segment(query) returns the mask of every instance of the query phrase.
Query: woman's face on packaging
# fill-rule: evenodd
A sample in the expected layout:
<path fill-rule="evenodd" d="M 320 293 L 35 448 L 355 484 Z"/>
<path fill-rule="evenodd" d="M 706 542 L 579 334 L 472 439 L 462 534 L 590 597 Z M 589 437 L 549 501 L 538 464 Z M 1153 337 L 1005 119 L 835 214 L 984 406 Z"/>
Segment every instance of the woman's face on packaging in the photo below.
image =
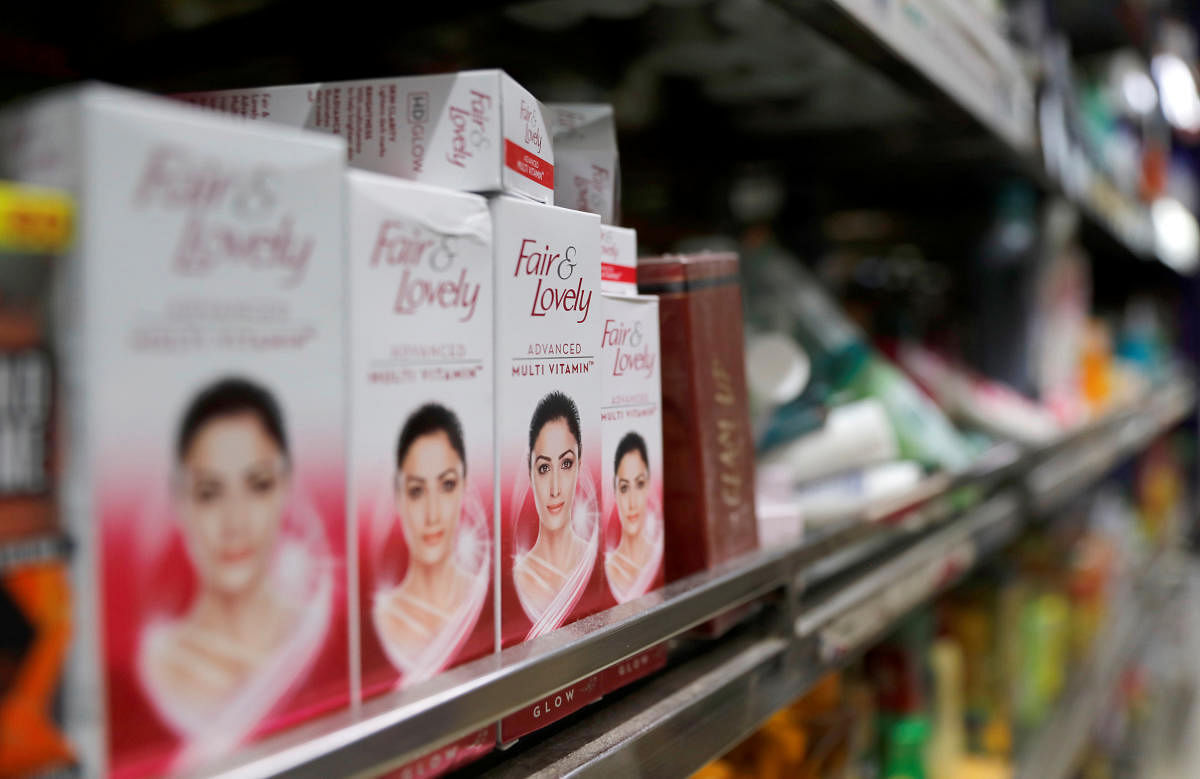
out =
<path fill-rule="evenodd" d="M 444 431 L 438 431 L 416 438 L 405 455 L 397 475 L 396 509 L 400 516 L 409 549 L 415 560 L 427 565 L 434 565 L 446 559 L 452 552 L 464 496 L 464 464 Z"/>
<path fill-rule="evenodd" d="M 284 454 L 256 415 L 251 412 L 241 412 L 213 418 L 200 427 L 184 455 L 182 493 L 179 497 L 188 545 L 204 585 L 227 595 L 239 594 L 251 588 L 265 576 L 274 552 L 285 506 L 289 478 Z"/>
<path fill-rule="evenodd" d="M 535 440 L 531 458 L 531 476 L 537 512 L 541 525 L 552 531 L 558 531 L 571 520 L 579 466 L 579 446 L 565 419 L 559 418 L 550 421 L 542 427 Z"/>
<path fill-rule="evenodd" d="M 615 477 L 615 485 L 616 501 L 623 535 L 635 536 L 640 532 L 646 511 L 649 482 L 648 468 L 640 453 L 635 450 L 624 454 L 619 462 Z"/>

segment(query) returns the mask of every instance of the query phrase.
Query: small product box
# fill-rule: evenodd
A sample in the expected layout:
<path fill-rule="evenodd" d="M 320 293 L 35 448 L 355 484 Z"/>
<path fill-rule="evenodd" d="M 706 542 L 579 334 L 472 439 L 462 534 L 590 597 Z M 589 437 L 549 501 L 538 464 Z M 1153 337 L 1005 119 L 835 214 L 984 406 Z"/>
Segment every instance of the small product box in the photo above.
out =
<path fill-rule="evenodd" d="M 508 196 L 491 200 L 496 278 L 495 337 L 496 381 L 496 514 L 499 526 L 499 649 L 534 638 L 614 604 L 603 571 L 604 530 L 601 515 L 601 376 L 599 351 L 603 306 L 600 299 L 599 222 L 597 215 L 542 205 Z M 511 741 L 582 707 L 600 697 L 599 673 L 505 718 L 501 723 L 500 741 Z"/>
<path fill-rule="evenodd" d="M 626 295 L 637 294 L 637 246 L 636 231 L 629 228 L 601 225 L 600 242 L 602 285 L 605 292 Z"/>
<path fill-rule="evenodd" d="M 664 500 L 666 527 L 666 580 L 671 581 L 705 569 L 757 548 L 754 454 L 748 413 L 738 259 L 734 254 L 706 253 L 639 259 L 638 274 L 640 291 L 658 295 L 661 341 L 664 456 Z"/>
<path fill-rule="evenodd" d="M 604 572 L 610 595 L 618 604 L 631 601 L 663 585 L 664 541 L 661 376 L 658 299 L 654 296 L 602 294 L 603 312 L 600 358 L 602 377 L 601 433 L 603 452 L 602 514 L 604 531 Z M 665 647 L 654 647 L 604 671 L 603 688 L 606 693 L 662 667 L 666 658 Z"/>
<path fill-rule="evenodd" d="M 0 553 L 0 569 L 6 563 L 37 559 L 63 545 L 54 498 L 55 431 L 54 422 L 55 381 L 48 304 L 51 298 L 55 255 L 68 247 L 74 225 L 72 197 L 61 191 L 0 182 Z M 0 775 L 4 774 L 1 756 Z"/>
<path fill-rule="evenodd" d="M 347 139 L 349 164 L 353 167 L 459 190 L 484 193 L 505 192 L 548 204 L 554 202 L 555 160 L 543 106 L 525 89 L 501 70 L 478 70 L 447 74 L 384 78 L 181 94 L 178 99 L 255 120 L 262 120 L 333 133 Z"/>
<path fill-rule="evenodd" d="M 364 697 L 423 681 L 445 669 L 493 652 L 493 281 L 492 226 L 487 201 L 480 196 L 362 171 L 348 171 L 351 396 L 350 497 L 357 541 L 358 605 L 362 690 Z"/>
<path fill-rule="evenodd" d="M 63 91 L 0 114 L 0 176 L 65 189 L 76 198 L 80 228 L 72 250 L 54 265 L 52 325 L 59 441 L 55 500 L 73 541 L 74 647 L 63 702 L 87 774 L 129 776 L 195 771 L 246 741 L 347 704 L 350 696 L 345 551 L 344 141 L 336 138 L 232 121 L 175 103 L 101 85 Z"/>
<path fill-rule="evenodd" d="M 557 178 L 555 188 L 555 205 L 598 214 L 605 225 L 616 223 L 619 211 L 619 171 L 617 142 L 613 106 L 609 104 L 546 104 L 546 111 L 556 154 Z"/>

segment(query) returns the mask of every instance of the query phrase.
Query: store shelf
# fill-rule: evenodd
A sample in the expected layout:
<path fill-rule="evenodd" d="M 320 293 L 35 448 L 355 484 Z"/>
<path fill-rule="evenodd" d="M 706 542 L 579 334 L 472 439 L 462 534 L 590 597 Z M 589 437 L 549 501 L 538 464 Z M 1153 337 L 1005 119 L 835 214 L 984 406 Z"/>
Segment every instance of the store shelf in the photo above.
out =
<path fill-rule="evenodd" d="M 1196 401 L 1190 384 L 1178 383 L 1163 389 L 1137 409 L 1117 414 L 1099 424 L 1090 426 L 1032 458 L 1033 465 L 1026 477 L 1031 509 L 1036 514 L 1050 514 L 1125 459 L 1145 447 L 1160 431 L 1173 425 L 1189 413 Z"/>
<path fill-rule="evenodd" d="M 686 776 L 726 751 L 760 726 L 772 713 L 800 695 L 825 674 L 839 668 L 880 637 L 918 603 L 947 588 L 970 567 L 970 560 L 982 558 L 1017 532 L 1019 513 L 1006 496 L 990 501 L 966 519 L 977 535 L 952 530 L 943 537 L 931 538 L 905 560 L 883 567 L 869 577 L 872 592 L 858 605 L 845 609 L 818 633 L 800 620 L 790 648 L 776 638 L 742 638 L 686 667 L 665 674 L 585 720 L 485 774 L 490 777 Z M 1101 713 L 1120 671 L 1154 626 L 1156 610 L 1142 589 L 1163 560 L 1155 558 L 1133 577 L 1138 591 L 1113 610 L 1122 620 L 1097 641 L 1095 654 L 1073 678 L 1049 722 L 1023 754 L 1021 776 L 1046 778 L 1066 776 L 1090 729 Z"/>
<path fill-rule="evenodd" d="M 993 23 L 977 10 L 951 0 L 827 0 L 828 5 L 868 32 L 883 47 L 954 101 L 994 135 L 1021 153 L 1030 153 L 1035 145 L 1035 109 L 1033 84 L 1026 74 L 1016 52 Z"/>
<path fill-rule="evenodd" d="M 973 567 L 974 563 L 1003 545 L 1019 532 L 1022 513 L 1019 500 L 1014 491 L 1003 491 L 977 508 L 956 519 L 902 552 L 888 556 L 887 560 L 846 584 L 835 587 L 831 593 L 808 603 L 794 621 L 794 633 L 801 638 L 819 636 L 821 660 L 830 661 L 851 654 L 867 644 L 912 607 L 927 599 Z"/>
<path fill-rule="evenodd" d="M 994 24 L 972 6 L 952 0 L 788 0 L 788 5 L 806 22 L 906 89 L 946 109 L 982 129 L 1013 170 L 1024 175 L 1042 189 L 1062 195 L 1075 204 L 1087 221 L 1128 253 L 1141 259 L 1163 259 L 1157 250 L 1149 208 L 1121 192 L 1099 172 L 1085 170 L 1048 170 L 1038 149 L 1036 90 L 1020 55 Z"/>
<path fill-rule="evenodd" d="M 912 607 L 940 592 L 1023 529 L 1027 500 L 1058 498 L 1066 489 L 1081 489 L 1153 436 L 1179 422 L 1194 406 L 1191 385 L 1179 383 L 1157 393 L 1137 409 L 1092 425 L 1043 452 L 1016 453 L 1010 448 L 996 449 L 968 474 L 926 483 L 907 500 L 875 506 L 859 520 L 770 549 L 761 550 L 506 651 L 447 672 L 425 684 L 368 701 L 358 710 L 327 717 L 251 746 L 230 762 L 206 769 L 203 774 L 233 777 L 348 775 L 392 769 L 737 606 L 774 592 L 778 594 L 730 639 L 683 660 L 615 702 L 594 707 L 551 738 L 524 749 L 497 770 L 502 774 L 605 775 L 648 775 L 683 775 L 719 754 L 825 672 L 840 665 L 885 632 Z M 1074 470 L 1053 464 L 1094 449 L 1103 443 L 1105 457 L 1092 456 Z"/>
<path fill-rule="evenodd" d="M 661 676 L 484 775 L 501 777 L 686 776 L 724 752 L 754 730 L 774 712 L 799 696 L 823 675 L 844 665 L 855 653 L 881 636 L 918 602 L 949 586 L 971 567 L 972 562 L 1016 532 L 1019 505 L 1013 494 L 1004 492 L 909 550 L 903 555 L 809 607 L 801 605 L 789 631 L 785 626 L 777 635 L 741 637 Z M 787 618 L 782 615 L 768 615 L 762 622 Z"/>
<path fill-rule="evenodd" d="M 1122 593 L 1110 610 L 1113 617 L 1108 629 L 1097 639 L 1091 655 L 1070 678 L 1050 716 L 1032 735 L 1032 739 L 1021 751 L 1014 776 L 1018 779 L 1068 779 L 1076 768 L 1094 727 L 1107 710 L 1122 672 L 1159 626 L 1164 611 L 1160 602 L 1167 588 L 1162 576 L 1154 576 L 1167 560 L 1159 554 L 1136 576 L 1129 591 Z"/>
<path fill-rule="evenodd" d="M 1133 654 L 1142 631 L 1150 627 L 1150 618 L 1118 613 L 1119 625 L 1101 640 L 1095 655 L 1072 679 L 1050 718 L 1039 730 L 1034 743 L 1022 756 L 1015 776 L 1019 779 L 1068 779 L 1084 748 L 1091 729 L 1102 713 L 1113 692 L 1118 675 Z"/>
<path fill-rule="evenodd" d="M 784 638 L 740 637 L 687 664 L 667 672 L 611 705 L 606 705 L 576 725 L 483 775 L 499 777 L 593 777 L 687 776 L 706 763 L 710 753 L 721 755 L 773 713 L 787 704 L 815 680 L 816 666 L 803 661 Z"/>

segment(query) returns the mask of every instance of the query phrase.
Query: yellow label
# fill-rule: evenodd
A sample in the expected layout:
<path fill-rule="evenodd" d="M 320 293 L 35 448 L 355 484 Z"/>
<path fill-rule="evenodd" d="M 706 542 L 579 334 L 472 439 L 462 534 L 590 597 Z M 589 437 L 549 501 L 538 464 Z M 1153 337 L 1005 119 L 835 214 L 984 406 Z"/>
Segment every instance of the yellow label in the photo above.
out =
<path fill-rule="evenodd" d="M 0 251 L 37 252 L 59 252 L 67 248 L 71 240 L 74 226 L 74 211 L 72 198 L 55 190 L 29 187 L 0 181 Z"/>

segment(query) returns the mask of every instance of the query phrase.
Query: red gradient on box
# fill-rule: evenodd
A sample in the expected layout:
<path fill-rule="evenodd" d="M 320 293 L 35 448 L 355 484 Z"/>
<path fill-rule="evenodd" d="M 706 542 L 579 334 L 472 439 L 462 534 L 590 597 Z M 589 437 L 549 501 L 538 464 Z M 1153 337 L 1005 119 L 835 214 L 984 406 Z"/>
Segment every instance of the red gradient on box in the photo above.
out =
<path fill-rule="evenodd" d="M 637 284 L 637 272 L 636 267 L 609 263 L 601 263 L 601 277 L 602 281 L 612 281 L 630 284 Z"/>
<path fill-rule="evenodd" d="M 360 647 L 363 697 L 371 697 L 405 685 L 403 675 L 391 662 L 386 654 L 374 625 L 372 600 L 382 582 L 402 582 L 408 569 L 410 556 L 399 517 L 395 518 L 381 538 L 375 538 L 365 529 L 371 527 L 374 520 L 372 507 L 360 496 L 357 514 L 359 569 L 358 581 L 361 642 Z M 494 576 L 490 576 L 482 611 L 464 643 L 448 661 L 445 667 L 450 668 L 494 652 Z M 489 489 L 484 506 L 490 524 L 491 512 L 491 497 Z M 482 473 L 479 482 L 491 486 L 491 478 Z"/>
<path fill-rule="evenodd" d="M 520 603 L 513 574 L 517 550 L 532 548 L 537 536 L 538 520 L 531 488 L 514 516 L 510 510 L 514 494 L 513 486 L 522 475 L 519 465 L 503 467 L 501 506 L 505 514 L 502 524 L 501 554 L 502 642 L 505 647 L 522 642 L 533 624 Z M 504 718 L 500 724 L 500 738 L 502 742 L 512 741 L 560 719 L 599 699 L 602 695 L 601 674 L 597 673 L 552 694 Z M 561 624 L 565 625 L 615 605 L 604 577 L 603 556 L 604 521 L 601 516 L 600 541 L 590 576 L 581 596 L 568 616 Z M 599 501 L 599 446 L 588 449 L 588 441 L 598 441 L 599 437 L 594 431 L 585 429 L 583 454 L 588 474 L 596 488 Z M 576 500 L 580 499 L 583 486 L 577 486 Z"/>
<path fill-rule="evenodd" d="M 505 165 L 512 170 L 549 189 L 554 189 L 554 165 L 521 147 L 509 139 L 505 139 Z"/>
<path fill-rule="evenodd" d="M 501 742 L 508 742 L 522 737 L 582 709 L 586 705 L 598 701 L 603 696 L 602 681 L 602 674 L 595 674 L 576 683 L 544 696 L 537 701 L 505 717 L 500 724 Z"/>
<path fill-rule="evenodd" d="M 622 534 L 619 511 L 615 503 L 614 492 L 611 484 L 605 484 L 604 496 L 605 500 L 603 515 L 603 536 L 602 551 L 606 552 L 618 547 Z M 664 532 L 662 514 L 663 510 L 661 498 L 662 492 L 662 480 L 660 476 L 653 476 L 650 481 L 649 490 L 650 496 L 647 502 L 647 510 L 656 512 L 659 524 L 658 532 Z M 660 588 L 664 584 L 663 562 L 659 560 L 653 583 L 646 592 Z"/>
<path fill-rule="evenodd" d="M 139 677 L 137 659 L 144 628 L 152 622 L 182 616 L 196 592 L 195 572 L 175 516 L 146 509 L 166 507 L 165 488 L 145 484 L 144 470 L 126 462 L 127 467 L 104 475 L 96 499 L 100 524 L 101 606 L 111 774 L 123 778 L 170 772 L 187 742 L 162 719 Z M 293 491 L 302 490 L 306 504 L 319 516 L 332 586 L 331 609 L 324 636 L 316 650 L 267 713 L 259 719 L 244 740 L 252 740 L 349 703 L 344 510 L 345 503 L 343 462 L 338 459 L 295 472 Z M 293 498 L 284 521 L 285 528 L 299 499 Z M 152 522 L 174 523 L 167 529 L 149 526 Z M 341 452 L 339 442 L 324 449 Z"/>
<path fill-rule="evenodd" d="M 602 693 L 608 694 L 626 685 L 646 677 L 652 673 L 665 667 L 667 663 L 668 655 L 666 643 L 662 643 L 636 654 L 629 658 L 605 669 L 602 673 Z"/>
<path fill-rule="evenodd" d="M 513 485 L 522 472 L 518 467 L 503 467 L 501 505 L 503 513 L 500 551 L 501 583 L 501 639 L 503 648 L 522 642 L 534 624 L 521 605 L 514 579 L 514 565 L 518 551 L 530 549 L 536 540 L 538 531 L 538 519 L 531 488 L 526 494 L 515 517 L 509 510 L 514 494 Z M 605 546 L 601 543 L 589 578 L 580 598 L 561 625 L 565 625 L 615 605 L 604 578 L 602 553 Z M 588 463 L 587 470 L 595 485 L 599 485 L 599 471 L 598 454 L 585 449 L 583 457 Z M 583 490 L 577 487 L 576 501 Z M 603 523 L 601 530 L 603 540 Z"/>

